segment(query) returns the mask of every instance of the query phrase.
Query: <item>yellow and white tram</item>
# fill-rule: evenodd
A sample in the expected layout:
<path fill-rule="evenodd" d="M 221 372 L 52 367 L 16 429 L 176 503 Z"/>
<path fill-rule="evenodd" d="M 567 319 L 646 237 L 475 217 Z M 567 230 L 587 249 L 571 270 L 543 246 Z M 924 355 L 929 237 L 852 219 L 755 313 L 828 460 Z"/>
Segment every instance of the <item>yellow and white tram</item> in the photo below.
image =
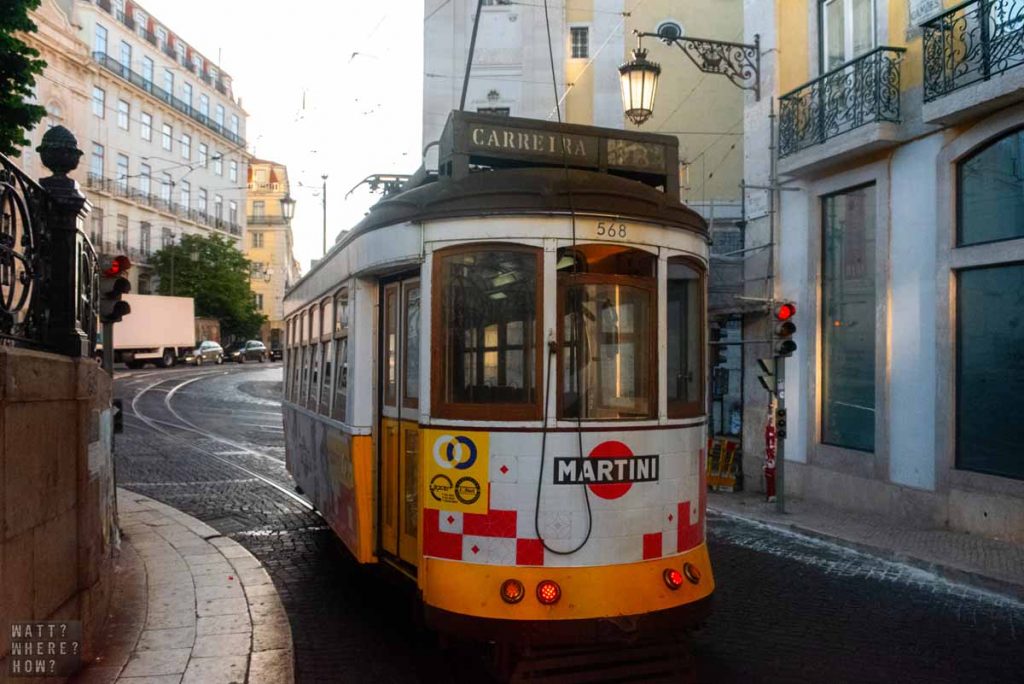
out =
<path fill-rule="evenodd" d="M 438 174 L 418 174 L 399 191 L 384 197 L 285 297 L 287 325 L 284 416 L 288 470 L 360 563 L 389 563 L 418 584 L 429 625 L 485 638 L 599 638 L 646 628 L 682 628 L 705 617 L 714 586 L 705 540 L 705 339 L 707 235 L 705 221 L 678 201 L 678 149 L 674 137 L 454 112 L 440 141 Z"/>

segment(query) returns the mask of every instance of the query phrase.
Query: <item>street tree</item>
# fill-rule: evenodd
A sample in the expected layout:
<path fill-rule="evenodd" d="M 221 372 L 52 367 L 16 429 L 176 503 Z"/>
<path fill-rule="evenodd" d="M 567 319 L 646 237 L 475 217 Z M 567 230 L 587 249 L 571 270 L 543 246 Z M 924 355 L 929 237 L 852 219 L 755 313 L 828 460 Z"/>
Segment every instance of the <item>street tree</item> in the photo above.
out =
<path fill-rule="evenodd" d="M 219 236 L 184 235 L 178 243 L 163 248 L 151 256 L 150 262 L 155 268 L 158 279 L 158 294 L 191 297 L 195 300 L 196 315 L 219 319 L 223 337 L 242 338 L 257 337 L 266 317 L 256 309 L 253 294 L 250 287 L 250 262 L 237 250 L 232 242 Z"/>
<path fill-rule="evenodd" d="M 29 12 L 39 6 L 41 0 L 3 0 L 0 15 L 0 153 L 10 156 L 19 156 L 21 148 L 29 144 L 23 133 L 35 127 L 45 114 L 45 107 L 30 103 L 36 83 L 34 75 L 41 74 L 46 64 L 39 56 L 39 52 L 26 44 L 17 34 L 34 32 L 38 29 L 29 16 Z"/>

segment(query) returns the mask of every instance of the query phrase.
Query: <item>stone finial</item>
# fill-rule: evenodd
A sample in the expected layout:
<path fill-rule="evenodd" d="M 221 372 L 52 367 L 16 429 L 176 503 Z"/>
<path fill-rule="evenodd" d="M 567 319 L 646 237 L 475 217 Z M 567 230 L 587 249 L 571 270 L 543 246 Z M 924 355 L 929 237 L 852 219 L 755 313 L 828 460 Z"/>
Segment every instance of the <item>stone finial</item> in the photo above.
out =
<path fill-rule="evenodd" d="M 78 147 L 76 138 L 68 129 L 61 125 L 57 125 L 48 130 L 43 136 L 41 144 L 35 149 L 40 155 L 43 165 L 53 173 L 54 177 L 66 177 L 68 173 L 76 168 L 83 153 Z"/>

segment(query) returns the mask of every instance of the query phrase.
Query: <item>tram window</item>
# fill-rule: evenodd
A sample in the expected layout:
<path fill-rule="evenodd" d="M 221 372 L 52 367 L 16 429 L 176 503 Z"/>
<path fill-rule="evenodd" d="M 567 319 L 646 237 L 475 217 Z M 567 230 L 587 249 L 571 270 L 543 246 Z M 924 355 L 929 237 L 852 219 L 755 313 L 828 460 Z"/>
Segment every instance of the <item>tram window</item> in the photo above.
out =
<path fill-rule="evenodd" d="M 344 421 L 346 416 L 347 396 L 347 376 L 348 366 L 347 362 L 348 342 L 347 336 L 336 340 L 335 351 L 336 355 L 334 368 L 335 376 L 334 384 L 335 388 L 335 395 L 332 410 L 332 416 L 337 420 Z"/>
<path fill-rule="evenodd" d="M 454 249 L 440 255 L 435 262 L 435 329 L 434 348 L 442 351 L 435 356 L 433 376 L 439 415 L 456 418 L 492 418 L 521 419 L 540 418 L 540 399 L 536 383 L 536 371 L 541 361 L 540 327 L 536 319 L 540 306 L 541 251 L 530 248 L 488 246 Z"/>
<path fill-rule="evenodd" d="M 703 309 L 704 289 L 703 272 L 696 263 L 685 258 L 671 258 L 668 263 L 667 298 L 667 377 L 668 417 L 689 417 L 703 414 L 703 379 L 704 375 L 703 348 Z"/>
<path fill-rule="evenodd" d="M 330 308 L 332 301 L 331 299 L 324 299 L 320 305 L 320 314 L 319 318 L 320 326 L 317 330 L 317 336 L 321 338 L 331 335 L 331 322 L 332 318 Z"/>
<path fill-rule="evenodd" d="M 347 334 L 349 314 L 349 302 L 347 288 L 342 288 L 335 297 L 335 307 L 334 332 L 335 336 Z"/>
<path fill-rule="evenodd" d="M 323 352 L 321 378 L 322 378 L 321 389 L 319 401 L 319 413 L 326 415 L 330 415 L 330 404 L 332 393 L 332 367 L 334 340 L 323 343 Z"/>
<path fill-rule="evenodd" d="M 397 332 L 398 319 L 397 302 L 398 284 L 386 287 L 385 296 L 385 353 L 384 404 L 390 406 L 397 406 L 398 367 Z"/>
<path fill-rule="evenodd" d="M 402 368 L 403 372 L 403 406 L 409 408 L 417 408 L 419 393 L 420 289 L 418 284 L 405 285 L 405 304 L 404 308 L 405 316 L 404 327 L 405 331 Z"/>
<path fill-rule="evenodd" d="M 561 379 L 560 414 L 564 418 L 603 419 L 646 419 L 656 415 L 654 370 L 656 366 L 656 257 L 646 252 L 607 245 L 584 245 L 574 250 L 560 250 L 559 261 L 568 256 L 577 260 L 572 269 L 559 271 L 559 309 L 561 318 L 559 372 Z"/>
<path fill-rule="evenodd" d="M 309 360 L 310 348 L 304 345 L 301 349 L 301 375 L 298 394 L 295 399 L 296 403 L 304 405 L 306 395 L 308 391 L 309 369 L 310 358 Z"/>
<path fill-rule="evenodd" d="M 310 346 L 312 359 L 311 370 L 311 378 L 309 388 L 309 392 L 306 403 L 306 407 L 316 412 L 320 386 L 320 382 L 321 344 L 315 343 Z"/>
<path fill-rule="evenodd" d="M 349 300 L 347 288 L 343 288 L 335 295 L 334 324 L 334 332 L 336 339 L 334 344 L 333 385 L 334 396 L 331 408 L 331 416 L 337 420 L 344 421 L 346 417 L 347 399 L 347 364 L 349 313 Z"/>

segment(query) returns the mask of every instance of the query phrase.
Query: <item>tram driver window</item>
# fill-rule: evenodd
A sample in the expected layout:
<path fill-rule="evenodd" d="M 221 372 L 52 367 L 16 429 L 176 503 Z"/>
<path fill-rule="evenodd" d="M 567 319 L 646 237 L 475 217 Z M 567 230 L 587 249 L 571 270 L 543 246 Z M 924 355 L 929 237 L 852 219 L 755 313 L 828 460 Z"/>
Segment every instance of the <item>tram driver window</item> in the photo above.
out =
<path fill-rule="evenodd" d="M 644 251 L 612 245 L 583 245 L 559 250 L 558 292 L 560 325 L 559 336 L 560 417 L 571 419 L 646 419 L 656 416 L 655 349 L 657 335 L 656 318 L 656 256 Z"/>
<path fill-rule="evenodd" d="M 348 356 L 349 298 L 347 288 L 343 288 L 335 296 L 335 313 L 334 334 L 335 338 L 334 389 L 335 394 L 332 407 L 332 417 L 337 420 L 344 421 L 346 416 Z"/>
<path fill-rule="evenodd" d="M 704 361 L 702 353 L 704 336 L 702 319 L 704 292 L 703 269 L 694 261 L 679 256 L 668 260 L 667 297 L 667 381 L 668 416 L 674 418 L 704 415 L 703 396 Z"/>
<path fill-rule="evenodd" d="M 435 359 L 433 373 L 436 404 L 441 415 L 454 418 L 540 419 L 540 400 L 537 384 L 537 369 L 541 362 L 540 326 L 537 321 L 540 299 L 541 250 L 510 246 L 474 246 L 470 248 L 456 248 L 435 256 L 435 329 L 434 348 L 443 350 Z"/>

